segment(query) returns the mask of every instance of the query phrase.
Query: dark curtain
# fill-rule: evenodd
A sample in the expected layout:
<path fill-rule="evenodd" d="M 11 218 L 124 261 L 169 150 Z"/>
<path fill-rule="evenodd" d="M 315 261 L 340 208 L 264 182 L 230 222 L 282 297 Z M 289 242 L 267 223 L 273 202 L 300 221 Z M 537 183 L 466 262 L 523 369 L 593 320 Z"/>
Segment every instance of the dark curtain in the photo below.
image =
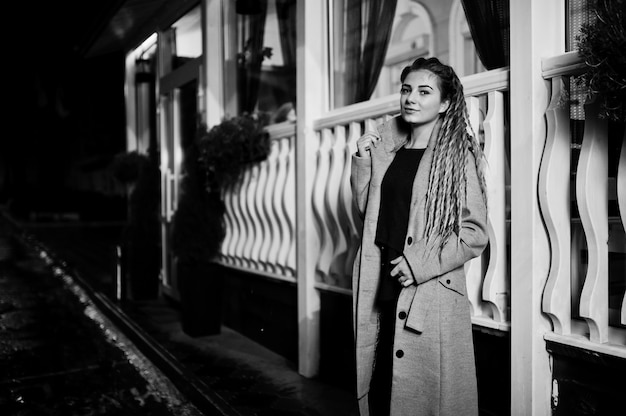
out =
<path fill-rule="evenodd" d="M 391 35 L 397 0 L 347 0 L 347 7 L 345 12 L 346 42 L 345 56 L 346 62 L 346 70 L 344 84 L 346 104 L 361 102 L 369 99 L 374 90 L 383 65 Z"/>
<path fill-rule="evenodd" d="M 462 0 L 462 4 L 470 30 L 478 55 L 483 65 L 489 70 L 497 68 L 504 67 L 509 65 L 509 38 L 510 34 L 509 21 L 509 0 Z"/>
<path fill-rule="evenodd" d="M 240 112 L 253 112 L 257 104 L 261 73 L 261 67 L 264 56 L 264 35 L 267 7 L 267 0 L 258 0 L 260 13 L 245 16 L 244 31 L 242 39 L 245 39 L 243 51 L 239 55 L 239 72 Z"/>
<path fill-rule="evenodd" d="M 279 29 L 280 38 L 284 65 L 289 68 L 296 68 L 296 0 L 276 0 L 276 5 Z"/>

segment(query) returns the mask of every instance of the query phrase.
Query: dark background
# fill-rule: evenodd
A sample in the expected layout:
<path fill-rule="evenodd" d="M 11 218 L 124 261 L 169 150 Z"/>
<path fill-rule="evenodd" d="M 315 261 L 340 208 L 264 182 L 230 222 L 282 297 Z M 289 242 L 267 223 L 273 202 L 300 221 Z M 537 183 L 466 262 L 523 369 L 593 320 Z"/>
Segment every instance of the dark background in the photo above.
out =
<path fill-rule="evenodd" d="M 125 151 L 124 68 L 124 49 L 163 1 L 136 0 L 94 1 L 69 0 L 56 2 L 38 1 L 9 5 L 6 19 L 13 22 L 5 28 L 5 63 L 6 89 L 4 134 L 0 142 L 0 204 L 16 217 L 33 220 L 43 219 L 118 220 L 126 216 L 124 188 L 111 176 L 111 161 L 116 154 Z"/>

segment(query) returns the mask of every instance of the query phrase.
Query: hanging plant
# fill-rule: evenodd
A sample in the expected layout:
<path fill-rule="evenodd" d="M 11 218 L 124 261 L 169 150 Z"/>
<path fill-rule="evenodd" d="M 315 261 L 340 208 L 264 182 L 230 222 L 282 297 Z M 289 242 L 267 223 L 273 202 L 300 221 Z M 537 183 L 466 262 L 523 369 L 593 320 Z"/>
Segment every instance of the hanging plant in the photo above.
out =
<path fill-rule="evenodd" d="M 238 182 L 241 178 L 244 172 L 251 164 L 259 162 L 267 158 L 270 151 L 270 139 L 265 127 L 268 123 L 269 116 L 264 113 L 252 113 L 226 119 L 200 136 L 199 143 L 200 157 L 206 173 L 207 187 L 212 190 L 226 188 Z"/>
<path fill-rule="evenodd" d="M 626 121 L 626 11 L 626 0 L 596 0 L 594 9 L 595 17 L 590 23 L 583 24 L 578 39 L 578 53 L 587 66 L 587 71 L 576 78 L 576 82 L 585 88 L 589 97 L 600 100 L 600 117 L 615 121 Z"/>

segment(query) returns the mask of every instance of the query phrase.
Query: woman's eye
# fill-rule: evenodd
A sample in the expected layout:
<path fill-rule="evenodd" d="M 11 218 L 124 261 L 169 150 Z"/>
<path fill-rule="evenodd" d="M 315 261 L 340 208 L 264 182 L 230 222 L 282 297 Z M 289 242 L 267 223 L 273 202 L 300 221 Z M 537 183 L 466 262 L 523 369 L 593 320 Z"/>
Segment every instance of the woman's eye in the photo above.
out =
<path fill-rule="evenodd" d="M 403 88 L 402 87 L 400 91 L 401 93 L 402 94 L 406 94 L 410 93 L 410 90 L 408 88 L 404 87 Z"/>

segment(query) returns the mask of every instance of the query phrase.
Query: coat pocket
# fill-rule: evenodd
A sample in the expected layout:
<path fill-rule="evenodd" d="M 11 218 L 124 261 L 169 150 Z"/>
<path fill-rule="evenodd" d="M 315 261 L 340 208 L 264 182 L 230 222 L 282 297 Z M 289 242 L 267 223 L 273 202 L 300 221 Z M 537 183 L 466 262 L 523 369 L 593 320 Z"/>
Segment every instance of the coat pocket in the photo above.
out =
<path fill-rule="evenodd" d="M 464 276 L 446 274 L 438 279 L 440 285 L 445 288 L 461 296 L 466 296 L 466 291 L 467 293 L 466 287 L 465 280 Z"/>

